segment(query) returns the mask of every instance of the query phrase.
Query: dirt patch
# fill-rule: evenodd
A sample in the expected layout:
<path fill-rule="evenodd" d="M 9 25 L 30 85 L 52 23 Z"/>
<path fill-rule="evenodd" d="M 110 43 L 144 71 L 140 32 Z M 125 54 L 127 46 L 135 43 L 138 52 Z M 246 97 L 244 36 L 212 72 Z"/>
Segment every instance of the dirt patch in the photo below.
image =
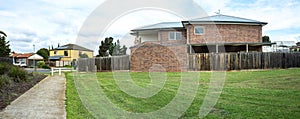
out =
<path fill-rule="evenodd" d="M 17 83 L 16 82 L 12 82 L 8 85 L 1 87 L 0 88 L 0 111 L 2 110 L 13 101 L 16 99 L 31 88 L 39 82 L 46 77 L 47 77 L 47 75 L 37 74 L 32 74 L 28 79 L 28 81 L 21 82 Z"/>

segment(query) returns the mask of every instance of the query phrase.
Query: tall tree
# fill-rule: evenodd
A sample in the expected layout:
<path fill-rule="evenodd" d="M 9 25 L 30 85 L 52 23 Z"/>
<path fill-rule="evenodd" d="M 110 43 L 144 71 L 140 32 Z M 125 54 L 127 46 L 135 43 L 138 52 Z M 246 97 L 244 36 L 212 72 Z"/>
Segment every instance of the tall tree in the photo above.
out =
<path fill-rule="evenodd" d="M 127 52 L 127 48 L 124 44 L 121 50 L 121 54 L 124 55 L 128 54 L 125 52 Z"/>
<path fill-rule="evenodd" d="M 0 31 L 0 57 L 8 57 L 10 52 L 11 52 L 11 48 L 10 50 L 9 46 L 10 48 L 9 41 L 6 41 L 6 39 L 7 35 L 2 31 Z"/>
<path fill-rule="evenodd" d="M 99 47 L 98 53 L 99 53 L 98 57 L 105 57 L 109 56 L 108 50 L 112 48 L 113 46 L 113 38 L 112 37 L 108 37 L 103 41 L 101 41 L 101 45 Z"/>
<path fill-rule="evenodd" d="M 115 45 L 113 51 L 112 56 L 119 56 L 120 54 L 120 50 L 121 48 L 119 40 L 118 39 L 116 43 L 115 41 Z"/>
<path fill-rule="evenodd" d="M 262 42 L 265 43 L 271 43 L 269 36 L 263 36 L 262 38 Z"/>
<path fill-rule="evenodd" d="M 45 59 L 43 60 L 48 60 L 49 56 L 49 50 L 45 48 L 41 48 L 41 49 L 37 51 L 37 54 L 43 57 Z"/>
<path fill-rule="evenodd" d="M 114 47 L 114 51 L 112 55 L 113 56 L 127 55 L 126 54 L 126 52 L 127 48 L 124 44 L 123 47 L 121 47 L 120 42 L 118 39 L 117 42 L 116 42 Z"/>

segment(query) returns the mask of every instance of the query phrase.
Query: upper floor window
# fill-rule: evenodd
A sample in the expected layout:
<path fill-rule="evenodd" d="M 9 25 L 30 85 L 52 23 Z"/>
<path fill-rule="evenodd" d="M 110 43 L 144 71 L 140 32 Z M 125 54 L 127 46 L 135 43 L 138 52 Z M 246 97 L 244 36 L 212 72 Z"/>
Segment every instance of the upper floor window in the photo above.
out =
<path fill-rule="evenodd" d="M 169 32 L 169 39 L 172 40 L 181 40 L 182 38 L 182 33 L 180 32 Z"/>
<path fill-rule="evenodd" d="M 194 32 L 196 35 L 200 35 L 204 34 L 204 26 L 195 26 L 194 31 Z"/>
<path fill-rule="evenodd" d="M 64 51 L 64 56 L 68 56 L 68 51 Z"/>
<path fill-rule="evenodd" d="M 57 51 L 54 51 L 55 56 L 57 53 Z"/>

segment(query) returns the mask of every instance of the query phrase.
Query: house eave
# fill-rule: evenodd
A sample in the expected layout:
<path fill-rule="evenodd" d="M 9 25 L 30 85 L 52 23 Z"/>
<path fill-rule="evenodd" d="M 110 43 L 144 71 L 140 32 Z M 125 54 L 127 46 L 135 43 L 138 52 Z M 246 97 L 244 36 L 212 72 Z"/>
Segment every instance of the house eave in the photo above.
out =
<path fill-rule="evenodd" d="M 168 30 L 172 30 L 177 29 L 175 30 L 184 29 L 184 27 L 171 27 L 169 28 L 159 28 L 145 29 L 135 29 L 130 31 L 134 32 L 145 31 L 159 31 Z"/>
<path fill-rule="evenodd" d="M 192 25 L 199 24 L 216 24 L 214 25 L 221 24 L 226 24 L 230 25 L 231 24 L 246 25 L 259 25 L 264 26 L 268 24 L 267 22 L 247 22 L 231 21 L 184 21 L 182 22 L 184 26 L 188 25 L 189 24 L 194 24 Z"/>
<path fill-rule="evenodd" d="M 217 45 L 224 45 L 225 47 L 225 45 L 240 46 L 244 45 L 255 46 L 270 46 L 275 44 L 277 43 L 270 43 L 256 42 L 242 42 L 244 43 L 233 42 L 229 43 L 231 42 L 227 42 L 225 43 L 210 43 L 196 44 L 190 44 L 193 46 L 204 46 L 215 45 L 219 44 Z"/>

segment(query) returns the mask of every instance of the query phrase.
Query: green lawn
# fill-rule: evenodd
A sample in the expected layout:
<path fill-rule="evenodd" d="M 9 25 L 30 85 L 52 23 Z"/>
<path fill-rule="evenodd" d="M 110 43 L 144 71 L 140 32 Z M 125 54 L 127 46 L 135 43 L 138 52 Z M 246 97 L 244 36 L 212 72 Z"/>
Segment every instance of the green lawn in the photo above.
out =
<path fill-rule="evenodd" d="M 213 106 L 211 112 L 204 118 L 295 118 L 300 117 L 300 69 L 289 69 L 285 70 L 248 71 L 234 72 L 227 72 L 225 84 L 221 95 L 218 99 L 217 104 Z M 114 78 L 113 73 L 109 72 L 104 73 L 88 74 L 79 74 L 75 76 L 71 73 L 66 73 L 67 81 L 67 102 L 67 118 L 91 118 L 96 117 L 113 118 L 114 116 L 125 117 L 129 115 L 120 112 L 120 110 L 124 110 L 128 112 L 141 113 L 147 113 L 156 111 L 164 107 L 172 101 L 178 92 L 181 82 L 181 73 L 167 73 L 167 79 L 161 90 L 156 94 L 148 98 L 138 98 L 128 94 L 121 90 Z M 212 73 L 208 72 L 201 72 L 199 79 L 193 79 L 200 83 L 199 84 L 198 89 L 189 108 L 182 114 L 181 118 L 197 118 L 205 96 L 208 90 Z M 153 81 L 149 77 L 149 73 L 130 73 L 131 77 L 136 85 L 143 87 L 147 87 Z M 196 87 L 189 87 L 184 89 L 186 97 L 191 97 L 189 91 Z M 171 113 L 163 113 L 162 115 L 171 116 L 176 116 Z M 110 104 L 117 106 L 112 108 Z M 182 107 L 178 106 L 179 111 Z"/>

